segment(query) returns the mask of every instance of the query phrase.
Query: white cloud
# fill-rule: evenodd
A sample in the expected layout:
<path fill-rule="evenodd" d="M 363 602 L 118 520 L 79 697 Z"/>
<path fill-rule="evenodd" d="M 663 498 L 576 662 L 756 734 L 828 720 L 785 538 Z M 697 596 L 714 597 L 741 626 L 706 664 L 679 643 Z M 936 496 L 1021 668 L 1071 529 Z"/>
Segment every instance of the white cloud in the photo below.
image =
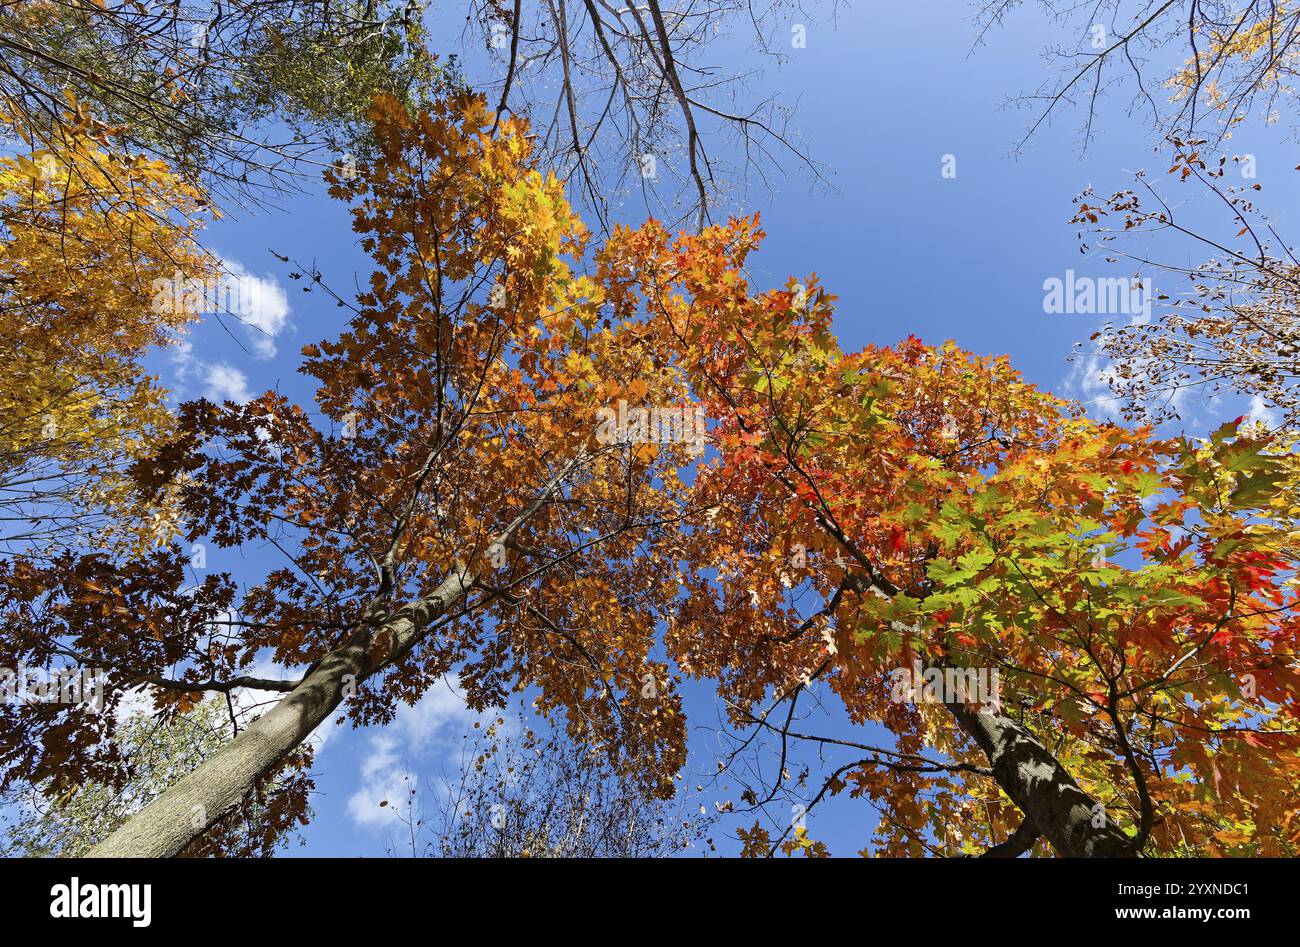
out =
<path fill-rule="evenodd" d="M 1065 380 L 1065 391 L 1091 409 L 1090 414 L 1103 420 L 1122 421 L 1123 400 L 1115 395 L 1112 383 L 1117 377 L 1114 363 L 1099 351 L 1081 352 L 1074 360 L 1073 367 Z M 1160 392 L 1158 398 L 1162 404 L 1173 408 L 1181 417 L 1187 409 L 1188 391 L 1184 387 Z M 1141 381 L 1147 370 L 1140 360 L 1134 360 L 1131 368 L 1135 374 L 1125 382 Z M 1148 321 L 1140 314 L 1130 319 L 1130 326 L 1141 325 Z M 1100 336 L 1096 341 L 1100 347 L 1109 341 L 1109 337 Z"/>
<path fill-rule="evenodd" d="M 365 828 L 383 828 L 395 822 L 410 789 L 418 785 L 418 775 L 402 764 L 398 756 L 399 741 L 391 735 L 381 734 L 371 737 L 370 750 L 361 767 L 362 786 L 349 797 L 347 805 L 349 816 L 357 826 Z"/>
<path fill-rule="evenodd" d="M 141 685 L 124 692 L 115 708 L 115 722 L 118 727 L 124 726 L 136 717 L 152 716 L 155 711 L 152 693 L 148 687 Z"/>
<path fill-rule="evenodd" d="M 269 359 L 277 353 L 275 338 L 286 328 L 290 311 L 286 293 L 273 276 L 259 277 L 251 273 L 239 262 L 223 258 L 220 263 L 225 273 L 223 281 L 228 311 L 239 319 L 247 329 L 254 355 L 262 359 Z"/>
<path fill-rule="evenodd" d="M 1094 414 L 1106 419 L 1118 419 L 1122 405 L 1114 393 L 1110 383 L 1115 376 L 1114 369 L 1109 360 L 1097 353 L 1086 353 L 1077 358 L 1066 381 L 1066 389 L 1087 406 L 1095 409 Z"/>
<path fill-rule="evenodd" d="M 206 284 L 202 296 L 209 310 L 238 319 L 245 328 L 254 357 L 265 360 L 273 357 L 277 352 L 276 339 L 287 328 L 290 309 L 286 292 L 272 276 L 256 276 L 238 261 L 222 258 L 219 263 L 223 274 L 217 282 Z M 178 382 L 201 388 L 205 397 L 217 402 L 229 400 L 239 403 L 247 403 L 253 396 L 244 371 L 224 362 L 210 362 L 197 357 L 192 342 L 178 337 L 169 351 Z"/>
<path fill-rule="evenodd" d="M 201 387 L 204 397 L 218 403 L 228 400 L 238 403 L 247 403 L 253 396 L 248 384 L 247 376 L 240 370 L 224 362 L 217 363 L 207 362 L 195 357 L 192 343 L 180 338 L 171 347 L 170 351 L 177 381 L 185 385 L 193 384 Z"/>
<path fill-rule="evenodd" d="M 242 404 L 251 400 L 253 396 L 249 389 L 247 376 L 241 371 L 225 363 L 204 363 L 202 367 L 205 395 L 209 400 L 220 403 L 227 400 Z"/>
<path fill-rule="evenodd" d="M 480 717 L 466 706 L 463 693 L 446 678 L 432 688 L 414 705 L 399 705 L 394 721 L 382 731 L 371 735 L 360 770 L 361 786 L 350 796 L 347 805 L 349 815 L 357 826 L 372 829 L 390 826 L 397 818 L 409 790 L 418 786 L 420 775 L 411 764 L 457 746 L 466 728 Z"/>

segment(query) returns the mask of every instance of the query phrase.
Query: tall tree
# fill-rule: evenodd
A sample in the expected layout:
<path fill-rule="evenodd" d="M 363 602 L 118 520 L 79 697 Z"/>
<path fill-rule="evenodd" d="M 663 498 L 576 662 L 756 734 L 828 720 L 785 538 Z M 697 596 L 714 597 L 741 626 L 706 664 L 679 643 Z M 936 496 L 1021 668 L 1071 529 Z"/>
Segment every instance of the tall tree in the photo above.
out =
<path fill-rule="evenodd" d="M 638 326 L 612 323 L 592 278 L 574 276 L 561 255 L 580 251 L 584 237 L 554 178 L 533 170 L 523 124 L 509 119 L 489 138 L 491 118 L 480 99 L 451 99 L 432 114 L 410 115 L 390 96 L 375 107 L 382 160 L 336 190 L 355 203 L 355 225 L 378 265 L 347 332 L 337 341 L 308 348 L 305 371 L 319 382 L 317 402 L 333 429 L 317 430 L 300 408 L 271 392 L 243 407 L 192 404 L 183 411 L 184 438 L 139 471 L 144 486 L 163 486 L 184 475 L 183 505 L 192 533 L 222 544 L 261 541 L 285 550 L 289 561 L 236 602 L 233 583 L 221 576 L 184 590 L 176 552 L 151 562 L 118 563 L 99 557 L 42 571 L 15 568 L 6 577 L 15 607 L 5 637 L 9 658 L 39 665 L 60 647 L 122 682 L 145 680 L 178 694 L 256 685 L 288 693 L 277 705 L 95 850 L 171 854 L 232 806 L 338 707 L 355 723 L 381 722 L 456 665 L 473 706 L 499 702 L 512 687 L 537 687 L 542 711 L 566 707 L 572 726 L 639 760 L 641 779 L 651 791 L 667 795 L 684 751 L 679 703 L 664 664 L 650 657 L 651 630 L 677 590 L 656 549 L 686 512 L 678 469 L 692 453 L 688 444 L 636 448 L 593 440 L 589 404 L 615 396 L 671 401 L 684 397 L 637 339 Z M 46 719 L 17 713 L 6 718 L 3 762 L 30 770 L 49 766 L 74 771 L 102 766 L 92 735 L 112 717 L 59 707 Z M 263 652 L 285 665 L 310 665 L 299 681 L 249 681 L 244 671 Z M 659 682 L 653 701 L 640 698 L 648 677 Z"/>
<path fill-rule="evenodd" d="M 65 131 L 53 142 L 28 141 L 25 153 L 0 159 L 0 453 L 0 547 L 40 558 L 80 545 L 147 544 L 172 538 L 176 522 L 164 503 L 142 507 L 126 470 L 172 434 L 174 422 L 164 403 L 164 392 L 140 365 L 143 354 L 153 346 L 169 344 L 194 315 L 186 306 L 155 305 L 192 282 L 200 285 L 214 271 L 193 240 L 204 219 L 202 194 L 159 161 L 127 152 L 70 97 L 65 103 Z"/>
<path fill-rule="evenodd" d="M 656 336 L 708 406 L 718 458 L 695 477 L 696 506 L 722 510 L 689 533 L 677 555 L 690 596 L 668 628 L 668 649 L 683 668 L 719 680 L 736 724 L 778 734 L 782 746 L 804 741 L 854 754 L 826 778 L 807 804 L 846 790 L 870 798 L 886 812 L 876 843 L 887 853 L 920 853 L 937 840 L 941 851 L 1016 853 L 1043 839 L 1060 855 L 1117 855 L 1144 852 L 1295 853 L 1297 841 L 1297 627 L 1293 592 L 1296 460 L 1290 444 L 1239 433 L 1231 422 L 1205 442 L 1167 442 L 1083 417 L 1079 409 L 1024 384 L 1005 363 L 909 340 L 893 348 L 843 353 L 830 332 L 833 299 L 812 279 L 751 295 L 743 266 L 762 235 L 752 220 L 674 240 L 657 224 L 619 234 L 602 253 L 605 272 L 624 275 L 619 292 L 646 299 Z M 897 738 L 893 747 L 794 731 L 790 725 L 800 696 L 823 679 L 853 721 L 881 721 Z M 784 821 L 776 838 L 757 823 L 747 838 L 752 851 L 786 845 L 817 853 L 804 827 Z M 999 676 L 993 695 L 972 700 L 972 673 Z M 781 766 L 764 799 L 789 788 Z M 910 667 L 915 688 L 891 686 Z"/>
<path fill-rule="evenodd" d="M 0 817 L 4 824 L 0 852 L 7 857 L 79 857 L 114 831 L 133 814 L 216 751 L 238 728 L 236 712 L 218 697 L 212 697 L 162 723 L 146 712 L 133 712 L 113 736 L 114 747 L 128 767 L 125 783 L 114 785 L 92 781 L 78 785 L 61 782 L 55 787 L 19 786 L 0 799 L 7 812 Z M 273 783 L 185 851 L 187 855 L 227 853 L 245 857 L 268 856 L 284 845 L 292 825 L 278 823 L 279 815 L 297 808 L 284 803 L 291 796 L 290 787 Z"/>
<path fill-rule="evenodd" d="M 1297 842 L 1294 552 L 1296 455 L 1227 425 L 1205 444 L 1169 442 L 1084 418 L 1078 408 L 1027 386 L 1006 363 L 914 341 L 844 354 L 831 333 L 833 300 L 813 279 L 752 293 L 743 266 L 762 234 L 748 218 L 675 239 L 657 223 L 617 232 L 593 255 L 555 180 L 536 171 L 522 122 L 493 120 L 482 99 L 462 97 L 415 116 L 388 97 L 374 107 L 380 159 L 337 187 L 378 266 L 344 335 L 305 351 L 326 429 L 274 392 L 243 406 L 187 405 L 180 435 L 137 475 L 145 489 L 181 479 L 190 538 L 275 545 L 290 561 L 241 594 L 227 576 L 187 586 L 174 549 L 134 562 L 100 557 L 6 570 L 5 657 L 34 664 L 60 652 L 105 669 L 117 687 L 144 682 L 186 699 L 239 686 L 285 692 L 277 705 L 97 847 L 92 854 L 167 855 L 181 850 L 287 761 L 315 727 L 338 714 L 356 724 L 381 723 L 453 669 L 474 708 L 502 704 L 512 689 L 533 689 L 543 713 L 564 713 L 573 736 L 607 746 L 650 791 L 667 797 L 686 756 L 678 677 L 714 679 L 736 727 L 776 734 L 782 748 L 806 741 L 851 754 L 805 803 L 844 791 L 869 798 L 888 816 L 875 843 L 887 853 L 1052 851 L 1070 855 L 1294 850 Z M 113 717 L 54 707 L 2 718 L 0 763 L 29 774 L 109 769 L 96 735 Z M 801 694 L 823 679 L 851 722 L 877 721 L 895 734 L 891 745 L 796 731 L 791 724 Z M 747 829 L 747 850 L 825 851 L 801 824 Z M 297 681 L 250 681 L 246 671 L 258 656 L 308 668 Z M 756 808 L 798 788 L 781 767 L 747 802 Z M 996 671 L 1002 682 L 978 699 L 964 685 Z M 897 690 L 897 673 L 914 670 L 927 686 Z M 709 421 L 681 408 L 693 396 Z"/>

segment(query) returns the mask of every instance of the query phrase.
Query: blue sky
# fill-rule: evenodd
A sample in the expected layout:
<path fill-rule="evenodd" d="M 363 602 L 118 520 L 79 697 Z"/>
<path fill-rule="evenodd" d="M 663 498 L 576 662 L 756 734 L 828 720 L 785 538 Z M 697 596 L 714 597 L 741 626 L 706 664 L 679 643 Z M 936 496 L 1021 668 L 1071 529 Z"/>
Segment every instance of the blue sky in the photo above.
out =
<path fill-rule="evenodd" d="M 807 175 L 793 165 L 773 193 L 751 188 L 745 211 L 760 210 L 769 239 L 749 269 L 759 289 L 814 272 L 839 299 L 835 327 L 846 349 L 893 343 L 910 333 L 934 343 L 951 338 L 975 353 L 1008 354 L 1028 379 L 1045 388 L 1094 400 L 1097 387 L 1065 360 L 1073 344 L 1100 326 L 1102 316 L 1045 314 L 1043 283 L 1070 270 L 1090 276 L 1125 276 L 1129 271 L 1080 254 L 1070 199 L 1089 183 L 1106 193 L 1130 184 L 1130 172 L 1146 166 L 1157 177 L 1169 166 L 1146 120 L 1126 115 L 1126 96 L 1102 102 L 1091 148 L 1080 154 L 1080 111 L 1066 111 L 1038 133 L 1019 157 L 1010 154 L 1036 112 L 998 108 L 1008 96 L 1035 86 L 1045 74 L 1042 47 L 1065 39 L 1032 6 L 1017 11 L 972 54 L 973 27 L 960 4 L 915 0 L 902 4 L 858 4 L 842 10 L 835 24 L 795 14 L 789 22 L 807 24 L 807 46 L 762 80 L 799 108 L 795 119 L 815 157 L 831 169 L 833 189 L 807 187 Z M 210 321 L 193 331 L 188 350 L 158 355 L 155 368 L 180 396 L 236 396 L 273 387 L 306 400 L 309 390 L 295 372 L 300 345 L 337 332 L 340 312 L 317 294 L 304 294 L 269 250 L 317 265 L 339 291 L 364 278 L 368 268 L 351 232 L 346 208 L 317 191 L 285 200 L 284 209 L 225 219 L 209 229 L 207 244 L 264 281 L 260 288 L 265 336 Z M 431 777 L 450 759 L 470 718 L 449 689 L 440 689 L 383 731 L 333 731 L 318 752 L 316 821 L 292 854 L 382 855 L 387 827 L 377 803 L 399 785 L 406 768 Z M 1253 125 L 1231 142 L 1232 152 L 1252 152 L 1276 221 L 1288 223 L 1277 200 L 1294 191 L 1295 157 L 1286 126 Z M 810 830 L 837 854 L 852 854 L 864 845 L 875 818 L 859 804 L 835 802 L 809 817 Z M 707 687 L 688 689 L 688 708 L 701 728 L 692 735 L 692 762 L 681 784 L 691 789 L 714 769 L 716 710 Z M 208 549 L 208 568 L 256 574 L 258 554 Z M 1197 406 L 1187 424 L 1204 429 L 1240 412 L 1230 405 Z M 720 66 L 746 62 L 741 51 L 720 47 Z M 713 835 L 723 853 L 737 850 L 729 838 L 727 822 Z M 1193 250 L 1171 245 L 1167 255 L 1198 263 Z M 956 177 L 941 175 L 945 154 L 955 157 Z M 620 219 L 635 224 L 638 210 L 628 205 Z M 728 795 L 719 789 L 705 791 L 705 804 Z M 467 62 L 471 82 L 483 63 Z"/>

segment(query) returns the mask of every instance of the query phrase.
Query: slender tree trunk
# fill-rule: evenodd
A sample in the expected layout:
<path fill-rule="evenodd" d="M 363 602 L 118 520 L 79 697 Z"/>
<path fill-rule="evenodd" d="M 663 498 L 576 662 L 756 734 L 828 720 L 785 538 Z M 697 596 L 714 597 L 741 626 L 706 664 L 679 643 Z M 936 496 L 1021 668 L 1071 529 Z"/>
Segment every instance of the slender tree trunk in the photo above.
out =
<path fill-rule="evenodd" d="M 257 781 L 304 741 L 362 681 L 375 672 L 400 661 L 427 634 L 429 625 L 462 601 L 477 581 L 478 573 L 458 564 L 432 594 L 393 613 L 377 625 L 365 624 L 353 630 L 346 642 L 312 667 L 299 686 L 186 777 L 175 783 L 84 857 L 173 857 L 215 821 L 239 803 L 253 788 Z M 494 543 L 506 546 L 523 523 L 546 504 L 568 476 L 590 457 L 583 449 L 533 497 L 497 537 Z"/>
<path fill-rule="evenodd" d="M 1084 792 L 1054 756 L 1025 729 L 1010 717 L 985 709 L 977 709 L 961 703 L 948 703 L 948 708 L 962 729 L 975 740 L 987 757 L 997 782 L 1042 836 L 1048 840 L 1058 854 L 1068 857 L 1134 857 L 1133 841 L 1111 820 L 1103 807 Z"/>
<path fill-rule="evenodd" d="M 169 788 L 88 853 L 85 857 L 174 857 L 211 824 L 235 806 L 251 791 L 259 778 L 271 770 L 306 739 L 368 675 L 400 659 L 421 639 L 428 625 L 458 603 L 473 584 L 474 576 L 458 568 L 428 597 L 394 615 L 373 633 L 367 627 L 354 630 L 346 644 L 328 654 L 311 669 L 301 684 L 196 769 Z M 375 644 L 385 649 L 377 659 L 374 653 Z"/>

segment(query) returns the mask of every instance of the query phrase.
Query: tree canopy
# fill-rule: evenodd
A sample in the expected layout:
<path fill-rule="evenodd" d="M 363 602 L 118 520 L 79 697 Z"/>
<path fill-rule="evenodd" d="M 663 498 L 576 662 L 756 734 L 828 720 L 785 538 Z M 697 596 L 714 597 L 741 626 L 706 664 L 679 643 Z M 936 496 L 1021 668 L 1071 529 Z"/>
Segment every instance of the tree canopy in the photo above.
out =
<path fill-rule="evenodd" d="M 424 51 L 419 17 L 318 4 L 232 4 L 230 21 L 143 6 L 71 2 L 0 9 L 4 119 L 25 152 L 0 159 L 0 492 L 0 685 L 22 688 L 25 670 L 71 661 L 102 676 L 102 702 L 0 699 L 0 793 L 39 793 L 45 816 L 27 825 L 27 847 L 67 849 L 67 826 L 95 821 L 93 855 L 269 854 L 309 818 L 317 728 L 385 725 L 450 676 L 474 712 L 522 699 L 557 727 L 551 767 L 526 765 L 564 816 L 550 821 L 516 796 L 497 851 L 614 851 L 583 814 L 629 827 L 631 852 L 679 842 L 628 809 L 662 810 L 676 796 L 690 748 L 687 690 L 714 693 L 730 741 L 718 765 L 743 787 L 715 811 L 737 819 L 744 855 L 840 854 L 795 817 L 841 796 L 880 816 L 864 854 L 966 856 L 1295 855 L 1300 844 L 1300 688 L 1296 571 L 1300 461 L 1295 432 L 1294 258 L 1257 228 L 1252 187 L 1228 188 L 1197 137 L 1173 137 L 1176 177 L 1204 186 L 1228 208 L 1246 250 L 1197 236 L 1142 174 L 1136 188 L 1077 200 L 1074 222 L 1114 239 L 1173 229 L 1220 253 L 1191 275 L 1190 310 L 1097 333 L 1129 420 L 1105 421 L 1025 380 L 1010 361 L 915 337 L 848 351 L 834 330 L 839 300 L 814 272 L 768 287 L 754 276 L 765 233 L 758 213 L 717 220 L 698 112 L 784 145 L 769 119 L 713 111 L 672 51 L 705 42 L 710 4 L 694 12 L 587 4 L 576 26 L 556 0 L 527 28 L 518 4 L 473 6 L 471 16 L 509 40 L 508 75 L 492 97 L 463 88 Z M 184 288 L 214 271 L 197 241 L 214 193 L 324 147 L 364 141 L 354 164 L 324 171 L 330 197 L 346 205 L 370 275 L 347 294 L 314 265 L 292 274 L 347 319 L 341 330 L 301 349 L 309 397 L 271 389 L 245 402 L 169 401 L 143 360 L 193 321 Z M 605 123 L 581 124 L 576 69 L 624 104 L 623 150 L 685 130 L 692 230 L 652 218 L 631 227 L 606 220 L 606 183 L 589 149 Z M 1231 126 L 1254 93 L 1222 91 L 1239 59 L 1256 94 L 1284 89 L 1289 44 L 1257 61 L 1290 14 L 1285 4 L 1229 15 L 1191 3 L 1193 59 L 1173 72 L 1180 117 L 1208 102 Z M 1196 437 L 1156 426 L 1175 415 L 1158 398 L 1189 384 L 1254 395 L 1287 413 L 1273 428 L 1238 417 Z M 270 708 L 230 735 L 182 736 L 245 690 L 269 695 Z M 515 70 L 534 60 L 562 70 L 555 121 L 534 124 L 535 88 L 515 90 Z M 286 128 L 325 130 L 282 151 L 227 132 L 284 108 Z M 486 800 L 506 778 L 479 759 L 476 818 L 450 828 L 441 851 L 474 851 Z M 276 562 L 196 574 L 193 545 L 275 551 Z M 1085 64 L 1085 76 L 1181 4 L 1165 3 Z M 831 763 L 810 785 L 789 763 L 807 746 Z M 816 699 L 849 727 L 809 728 L 798 711 Z M 172 48 L 185 25 L 199 25 L 197 53 Z M 149 704 L 148 733 L 128 711 L 142 693 Z M 590 230 L 570 198 L 593 209 Z"/>
<path fill-rule="evenodd" d="M 323 423 L 273 391 L 244 405 L 185 404 L 174 436 L 133 473 L 145 497 L 176 483 L 189 541 L 274 543 L 286 564 L 241 588 L 226 574 L 188 583 L 179 544 L 142 558 L 100 555 L 6 566 L 5 659 L 35 665 L 62 653 L 107 670 L 110 703 L 131 684 L 153 683 L 163 715 L 180 712 L 206 692 L 260 686 L 285 697 L 96 848 L 95 853 L 174 854 L 274 773 L 281 782 L 310 730 L 336 715 L 355 724 L 384 723 L 448 672 L 458 673 L 471 707 L 496 706 L 521 689 L 651 791 L 669 796 L 686 751 L 682 679 L 713 680 L 737 730 L 775 730 L 783 742 L 830 739 L 789 729 L 793 706 L 810 686 L 825 681 L 853 722 L 877 721 L 894 734 L 892 746 L 830 741 L 853 754 L 818 793 L 864 796 L 885 814 L 875 842 L 886 853 L 979 852 L 1004 845 L 1066 855 L 1295 850 L 1296 693 L 1291 546 L 1295 465 L 1289 446 L 1225 426 L 1204 444 L 1098 422 L 1021 380 L 1008 363 L 914 340 L 846 354 L 831 332 L 835 298 L 812 276 L 766 292 L 752 289 L 744 265 L 763 237 L 756 217 L 675 237 L 654 221 L 593 246 L 555 179 L 536 166 L 521 119 L 496 120 L 481 97 L 459 96 L 417 115 L 385 96 L 372 109 L 378 157 L 334 186 L 376 267 L 342 334 L 304 349 Z M 7 773 L 122 778 L 101 738 L 114 717 L 54 706 L 48 714 L 6 713 L 3 752 Z M 915 667 L 923 673 L 999 672 L 997 700 L 972 702 L 965 693 L 898 692 L 890 671 Z M 626 415 L 641 407 L 702 409 L 702 427 L 624 424 L 607 437 L 610 406 Z M 747 835 L 748 850 L 824 850 L 801 826 L 774 837 L 758 824 Z M 297 681 L 250 680 L 250 665 L 267 653 L 280 665 L 308 668 Z M 780 779 L 739 801 L 757 808 L 783 791 Z"/>

